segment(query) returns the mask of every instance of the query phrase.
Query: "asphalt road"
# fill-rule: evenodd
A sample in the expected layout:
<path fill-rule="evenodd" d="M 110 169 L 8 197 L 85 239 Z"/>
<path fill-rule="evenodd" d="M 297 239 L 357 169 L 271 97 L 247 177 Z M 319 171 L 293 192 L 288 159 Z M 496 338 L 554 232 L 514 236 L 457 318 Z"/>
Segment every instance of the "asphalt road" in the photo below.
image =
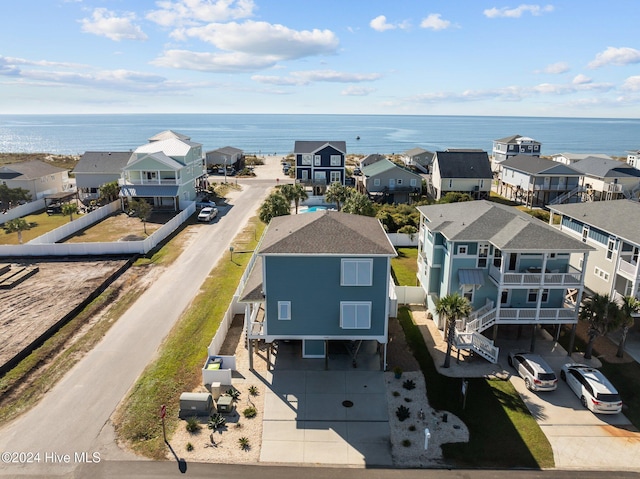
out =
<path fill-rule="evenodd" d="M 0 466 L 0 475 L 14 477 L 21 474 L 50 476 L 70 474 L 78 465 L 78 461 L 97 453 L 101 461 L 135 459 L 115 446 L 113 429 L 110 418 L 119 403 L 154 356 L 163 340 L 195 296 L 214 265 L 228 250 L 232 240 L 255 212 L 274 180 L 249 181 L 241 193 L 233 195 L 230 208 L 212 223 L 199 228 L 181 256 L 165 271 L 117 322 L 94 349 L 90 352 L 30 411 L 0 430 L 0 452 L 26 453 L 15 457 L 17 463 L 6 463 L 7 455 L 2 455 L 3 462 Z M 21 463 L 33 458 L 40 452 L 39 462 Z"/>

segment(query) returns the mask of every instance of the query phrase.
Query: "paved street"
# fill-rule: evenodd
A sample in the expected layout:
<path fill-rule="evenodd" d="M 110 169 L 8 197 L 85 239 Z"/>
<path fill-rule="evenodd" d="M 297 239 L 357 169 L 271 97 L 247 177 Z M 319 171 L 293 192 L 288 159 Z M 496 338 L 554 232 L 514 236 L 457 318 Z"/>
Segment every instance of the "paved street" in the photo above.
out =
<path fill-rule="evenodd" d="M 102 460 L 134 458 L 114 446 L 114 430 L 109 421 L 118 404 L 153 357 L 161 343 L 200 288 L 213 266 L 226 253 L 232 240 L 256 211 L 273 179 L 252 180 L 240 193 L 234 193 L 228 211 L 221 211 L 220 219 L 197 229 L 179 260 L 173 263 L 115 324 L 100 343 L 81 361 L 30 411 L 0 430 L 0 451 L 67 454 L 73 459 L 75 453 L 99 452 Z M 58 464 L 53 469 L 50 464 L 2 465 L 0 475 L 35 474 L 57 475 L 71 472 L 77 466 L 72 461 L 68 464 Z M 276 167 L 264 167 L 267 172 Z"/>

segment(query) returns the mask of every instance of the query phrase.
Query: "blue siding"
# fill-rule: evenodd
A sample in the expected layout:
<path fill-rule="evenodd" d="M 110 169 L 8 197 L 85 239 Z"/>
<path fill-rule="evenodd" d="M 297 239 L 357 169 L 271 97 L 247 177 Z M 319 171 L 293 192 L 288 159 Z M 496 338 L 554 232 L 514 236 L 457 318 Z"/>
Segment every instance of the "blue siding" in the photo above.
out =
<path fill-rule="evenodd" d="M 383 336 L 387 319 L 386 302 L 388 295 L 388 258 L 373 258 L 373 286 L 341 286 L 341 257 L 306 256 L 294 257 L 265 256 L 263 261 L 266 274 L 266 311 L 268 334 L 278 336 Z M 340 329 L 340 301 L 371 301 L 371 329 Z M 291 320 L 278 320 L 277 301 L 291 301 Z"/>
<path fill-rule="evenodd" d="M 563 216 L 562 219 L 562 227 L 570 229 L 576 232 L 581 233 L 583 229 L 583 223 L 580 222 L 573 219 L 569 217 Z"/>

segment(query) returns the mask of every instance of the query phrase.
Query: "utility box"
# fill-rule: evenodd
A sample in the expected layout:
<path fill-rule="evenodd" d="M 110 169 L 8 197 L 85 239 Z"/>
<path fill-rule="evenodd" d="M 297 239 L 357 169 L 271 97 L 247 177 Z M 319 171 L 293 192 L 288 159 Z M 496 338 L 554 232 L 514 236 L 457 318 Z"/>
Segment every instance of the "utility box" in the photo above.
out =
<path fill-rule="evenodd" d="M 211 393 L 203 393 L 183 392 L 180 397 L 180 403 L 179 418 L 184 419 L 190 417 L 201 417 L 199 416 L 207 417 L 212 415 L 215 411 L 214 402 Z"/>
<path fill-rule="evenodd" d="M 218 400 L 221 394 L 221 383 L 219 382 L 212 382 L 211 385 L 210 389 L 214 400 Z"/>

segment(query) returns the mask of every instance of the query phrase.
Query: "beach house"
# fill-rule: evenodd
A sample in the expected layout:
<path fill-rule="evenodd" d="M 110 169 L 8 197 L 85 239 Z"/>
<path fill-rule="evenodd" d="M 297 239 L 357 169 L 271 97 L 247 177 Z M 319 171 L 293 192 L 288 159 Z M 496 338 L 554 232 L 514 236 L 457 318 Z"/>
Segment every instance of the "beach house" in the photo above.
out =
<path fill-rule="evenodd" d="M 180 202 L 188 202 L 196 200 L 196 186 L 205 175 L 202 153 L 202 145 L 191 141 L 188 136 L 167 130 L 149 139 L 147 143 L 135 149 L 123 170 L 120 180 L 121 190 L 120 194 L 124 199 L 143 198 L 157 208 L 167 208 L 175 211 L 183 209 Z"/>
<path fill-rule="evenodd" d="M 415 147 L 402 153 L 401 158 L 405 165 L 414 167 L 424 173 L 430 173 L 430 169 L 435 153 L 419 147 Z"/>
<path fill-rule="evenodd" d="M 590 291 L 615 297 L 619 295 L 640 298 L 640 231 L 637 221 L 640 216 L 640 203 L 625 199 L 619 200 L 550 206 L 552 223 L 558 215 L 560 219 L 559 227 L 562 232 L 594 248 L 589 258 L 585 273 L 585 285 Z M 581 267 L 582 258 L 574 255 L 571 264 L 576 267 Z"/>
<path fill-rule="evenodd" d="M 571 167 L 582 174 L 581 184 L 583 201 L 593 201 L 612 200 L 626 198 L 637 198 L 640 191 L 640 171 L 627 163 L 611 159 L 590 156 L 571 165 Z"/>
<path fill-rule="evenodd" d="M 529 325 L 535 327 L 544 324 L 576 324 L 578 317 L 578 307 L 584 286 L 583 266 L 587 264 L 587 256 L 594 248 L 514 208 L 492 202 L 480 201 L 417 206 L 421 216 L 418 243 L 418 280 L 427 297 L 427 306 L 439 329 L 444 331 L 446 319 L 436 313 L 436 305 L 439 298 L 456 293 L 468 299 L 474 311 L 456 326 L 456 344 L 459 349 L 469 349 L 493 363 L 497 360 L 498 350 L 494 342 L 497 337 L 498 327 L 504 325 Z M 493 327 L 493 339 L 484 336 Z M 573 264 L 572 258 L 581 258 L 580 264 Z"/>
<path fill-rule="evenodd" d="M 296 173 L 296 181 L 304 185 L 312 187 L 314 196 L 319 196 L 324 194 L 328 185 L 335 182 L 345 185 L 345 170 L 346 142 L 342 141 L 295 141 L 294 150 Z"/>
<path fill-rule="evenodd" d="M 4 185 L 12 189 L 21 188 L 27 191 L 32 200 L 40 199 L 50 195 L 71 191 L 72 186 L 69 180 L 68 170 L 60 168 L 39 160 L 33 160 L 24 162 L 7 164 L 0 166 L 0 184 Z"/>
<path fill-rule="evenodd" d="M 206 166 L 208 169 L 219 166 L 220 167 L 230 169 L 232 168 L 236 171 L 240 171 L 244 166 L 244 153 L 241 149 L 229 146 L 209 151 L 205 152 Z"/>
<path fill-rule="evenodd" d="M 100 188 L 104 185 L 111 182 L 117 181 L 121 178 L 123 169 L 127 164 L 131 156 L 131 152 L 112 152 L 88 151 L 81 155 L 79 161 L 73 170 L 76 180 L 76 186 L 80 200 L 87 200 L 98 199 L 100 195 Z"/>
<path fill-rule="evenodd" d="M 241 294 L 240 301 L 246 303 L 245 316 L 246 336 L 250 346 L 250 364 L 253 364 L 252 342 L 263 341 L 268 344 L 279 341 L 294 341 L 300 344 L 302 358 L 325 358 L 330 345 L 340 343 L 349 346 L 365 341 L 375 342 L 381 352 L 383 365 L 387 342 L 390 295 L 390 260 L 396 253 L 379 221 L 374 218 L 327 210 L 273 218 L 265 230 L 255 254 L 255 261 Z"/>
<path fill-rule="evenodd" d="M 358 177 L 357 188 L 359 191 L 368 195 L 376 201 L 383 203 L 409 203 L 411 195 L 421 192 L 422 184 L 422 177 L 419 175 L 387 159 L 386 158 L 361 168 L 362 175 Z"/>
<path fill-rule="evenodd" d="M 522 155 L 532 157 L 539 157 L 541 153 L 541 143 L 531 138 L 516 134 L 511 136 L 499 139 L 493 141 L 492 154 L 492 170 L 496 172 L 500 170 L 500 164 L 505 160 L 514 156 Z"/>
<path fill-rule="evenodd" d="M 634 150 L 632 151 L 628 151 L 627 158 L 627 164 L 637 169 L 640 169 L 640 150 Z"/>
<path fill-rule="evenodd" d="M 432 175 L 428 186 L 430 193 L 435 199 L 439 200 L 448 192 L 468 193 L 475 199 L 487 198 L 490 193 L 493 176 L 487 152 L 480 150 L 449 149 L 445 151 L 439 151 L 435 153 L 432 168 Z"/>

